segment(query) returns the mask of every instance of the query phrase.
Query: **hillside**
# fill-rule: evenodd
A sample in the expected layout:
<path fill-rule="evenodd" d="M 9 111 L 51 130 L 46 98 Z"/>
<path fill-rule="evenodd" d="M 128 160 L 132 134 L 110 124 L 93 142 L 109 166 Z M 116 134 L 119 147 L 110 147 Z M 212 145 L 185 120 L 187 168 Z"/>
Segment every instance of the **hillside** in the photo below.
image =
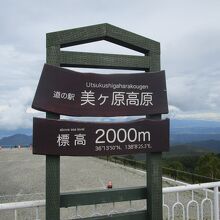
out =
<path fill-rule="evenodd" d="M 216 153 L 220 153 L 220 141 L 216 140 L 208 140 L 204 141 L 199 141 L 190 143 L 190 145 L 191 145 L 195 148 L 193 149 L 198 148 L 199 148 L 209 151 Z"/>
<path fill-rule="evenodd" d="M 4 137 L 0 139 L 0 145 L 5 147 L 10 146 L 20 145 L 24 146 L 29 145 L 32 143 L 32 136 L 30 136 L 23 134 L 16 134 L 8 137 Z"/>
<path fill-rule="evenodd" d="M 213 152 L 218 151 L 218 145 L 220 149 L 220 122 L 216 121 L 191 120 L 171 120 L 170 125 L 170 142 L 172 146 L 177 145 L 181 145 L 185 144 L 190 145 L 194 147 L 200 147 L 209 149 L 215 151 Z"/>
<path fill-rule="evenodd" d="M 204 151 L 202 150 L 220 153 L 220 122 L 216 121 L 191 120 L 182 120 L 170 119 L 170 142 L 171 146 L 178 146 L 187 145 L 183 153 L 186 153 L 190 151 L 192 147 L 196 151 Z M 4 146 L 24 145 L 28 145 L 32 143 L 32 133 L 31 129 L 21 129 L 17 130 L 11 131 L 6 131 L 0 130 L 0 141 L 0 145 Z M 175 151 L 179 151 L 181 154 L 181 147 L 176 147 Z M 125 121 L 128 120 L 124 118 L 123 120 Z M 172 148 L 172 153 L 174 150 Z M 102 119 L 103 121 L 106 119 Z"/>
<path fill-rule="evenodd" d="M 204 142 L 208 143 L 209 142 L 212 140 L 219 142 L 220 142 L 220 133 L 218 134 L 207 134 L 209 133 L 203 134 L 194 134 L 190 133 L 186 134 L 185 133 L 173 134 L 171 132 L 170 141 L 171 145 L 176 145 L 189 143 L 193 143 L 200 142 L 198 143 Z M 194 143 L 193 145 L 195 145 Z"/>

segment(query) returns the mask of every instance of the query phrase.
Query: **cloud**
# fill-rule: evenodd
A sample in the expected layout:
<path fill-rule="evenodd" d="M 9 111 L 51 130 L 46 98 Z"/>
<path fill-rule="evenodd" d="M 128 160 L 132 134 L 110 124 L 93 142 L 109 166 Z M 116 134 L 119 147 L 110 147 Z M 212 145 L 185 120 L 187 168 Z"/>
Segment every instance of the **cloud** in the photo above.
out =
<path fill-rule="evenodd" d="M 174 118 L 177 119 L 184 119 L 201 120 L 218 121 L 220 121 L 220 114 L 216 112 L 217 113 L 211 112 L 202 112 L 204 113 L 198 112 L 200 113 L 196 112 L 182 112 L 184 113 L 175 116 Z"/>
<path fill-rule="evenodd" d="M 203 120 L 220 121 L 220 113 L 218 112 L 212 112 L 204 111 L 206 112 L 190 111 L 183 111 L 179 108 L 175 106 L 171 105 L 169 105 L 169 114 L 167 116 L 171 119 L 190 119 Z"/>
<path fill-rule="evenodd" d="M 6 95 L 7 97 L 7 93 L 15 89 L 26 86 L 36 86 L 40 71 L 41 71 L 43 63 L 44 63 L 43 59 L 39 54 L 35 53 L 29 53 L 26 51 L 21 51 L 14 46 L 15 45 L 6 44 L 4 45 L 0 45 L 0 58 L 1 56 L 0 65 L 0 75 L 1 79 L 0 84 L 0 97 L 1 99 L 2 95 Z"/>
<path fill-rule="evenodd" d="M 31 112 L 30 109 L 30 105 L 32 101 L 34 93 L 33 89 L 29 87 L 22 87 L 20 88 L 9 92 L 7 96 L 7 100 L 1 100 L 0 105 L 0 121 L 1 129 L 8 130 L 14 130 L 18 128 L 28 128 L 32 127 L 32 120 L 33 114 L 36 112 Z M 40 113 L 37 114 L 42 116 Z"/>
<path fill-rule="evenodd" d="M 30 1 L 26 0 L 20 1 L 9 0 L 2 2 L 0 10 L 0 24 L 1 28 L 0 45 L 0 128 L 12 129 L 32 126 L 32 116 L 37 114 L 30 107 L 45 59 L 46 49 L 46 33 L 56 31 L 107 22 L 155 40 L 161 42 L 161 54 L 162 68 L 166 70 L 168 95 L 169 104 L 174 107 L 169 109 L 175 112 L 175 117 L 189 117 L 220 120 L 218 114 L 220 107 L 220 64 L 219 60 L 220 48 L 219 40 L 220 36 L 220 29 L 219 25 L 220 15 L 219 11 L 220 1 L 216 0 L 209 2 L 204 0 L 186 1 L 181 2 L 173 0 L 166 1 L 160 0 L 150 2 L 145 0 L 135 1 L 131 0 L 123 1 L 114 0 L 110 1 L 90 0 L 92 1 L 80 0 L 68 1 L 48 0 Z M 83 50 L 98 52 L 133 54 L 134 53 L 108 43 L 85 44 Z M 72 48 L 80 51 L 83 47 Z"/>

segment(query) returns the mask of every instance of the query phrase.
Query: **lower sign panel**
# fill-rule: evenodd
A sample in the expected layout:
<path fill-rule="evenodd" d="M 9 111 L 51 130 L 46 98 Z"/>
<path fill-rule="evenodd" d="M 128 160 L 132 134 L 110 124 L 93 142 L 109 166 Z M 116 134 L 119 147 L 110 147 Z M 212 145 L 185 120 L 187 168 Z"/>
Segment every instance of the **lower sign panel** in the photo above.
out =
<path fill-rule="evenodd" d="M 75 121 L 58 120 L 34 118 L 33 129 L 33 153 L 36 154 L 50 155 L 71 156 L 94 156 L 109 155 L 132 154 L 150 152 L 161 152 L 169 150 L 169 119 L 161 120 L 160 121 L 143 119 L 128 122 L 112 123 L 81 122 Z"/>

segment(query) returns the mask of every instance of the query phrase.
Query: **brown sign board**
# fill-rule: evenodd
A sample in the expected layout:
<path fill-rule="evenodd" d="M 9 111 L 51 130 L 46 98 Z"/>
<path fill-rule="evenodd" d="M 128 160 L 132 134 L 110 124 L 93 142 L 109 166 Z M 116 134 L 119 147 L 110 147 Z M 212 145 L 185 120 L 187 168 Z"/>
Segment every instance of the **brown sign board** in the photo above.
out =
<path fill-rule="evenodd" d="M 33 102 L 32 107 L 37 110 L 72 116 L 124 116 L 168 113 L 167 93 L 166 88 L 165 73 L 164 71 L 149 73 L 112 74 L 79 73 L 71 70 L 46 64 L 45 63 L 41 76 Z"/>
<path fill-rule="evenodd" d="M 153 120 L 141 119 L 125 122 L 112 123 L 96 122 L 86 122 L 61 120 L 34 118 L 33 121 L 33 154 L 69 156 L 88 156 L 111 155 L 134 154 L 139 153 L 168 151 L 169 147 L 169 119 L 161 120 Z"/>

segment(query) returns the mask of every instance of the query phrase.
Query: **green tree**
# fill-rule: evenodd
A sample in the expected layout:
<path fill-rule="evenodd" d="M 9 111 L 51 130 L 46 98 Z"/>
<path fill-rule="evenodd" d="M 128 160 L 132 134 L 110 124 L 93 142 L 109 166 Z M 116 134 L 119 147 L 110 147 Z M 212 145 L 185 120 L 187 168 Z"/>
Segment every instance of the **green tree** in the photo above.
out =
<path fill-rule="evenodd" d="M 183 164 L 179 161 L 172 161 L 168 163 L 168 167 L 176 170 L 182 170 L 180 171 L 184 170 Z"/>
<path fill-rule="evenodd" d="M 196 172 L 200 173 L 199 174 L 207 176 L 213 178 L 220 178 L 220 159 L 214 153 L 210 153 L 203 156 L 199 159 L 198 164 L 196 168 Z"/>

